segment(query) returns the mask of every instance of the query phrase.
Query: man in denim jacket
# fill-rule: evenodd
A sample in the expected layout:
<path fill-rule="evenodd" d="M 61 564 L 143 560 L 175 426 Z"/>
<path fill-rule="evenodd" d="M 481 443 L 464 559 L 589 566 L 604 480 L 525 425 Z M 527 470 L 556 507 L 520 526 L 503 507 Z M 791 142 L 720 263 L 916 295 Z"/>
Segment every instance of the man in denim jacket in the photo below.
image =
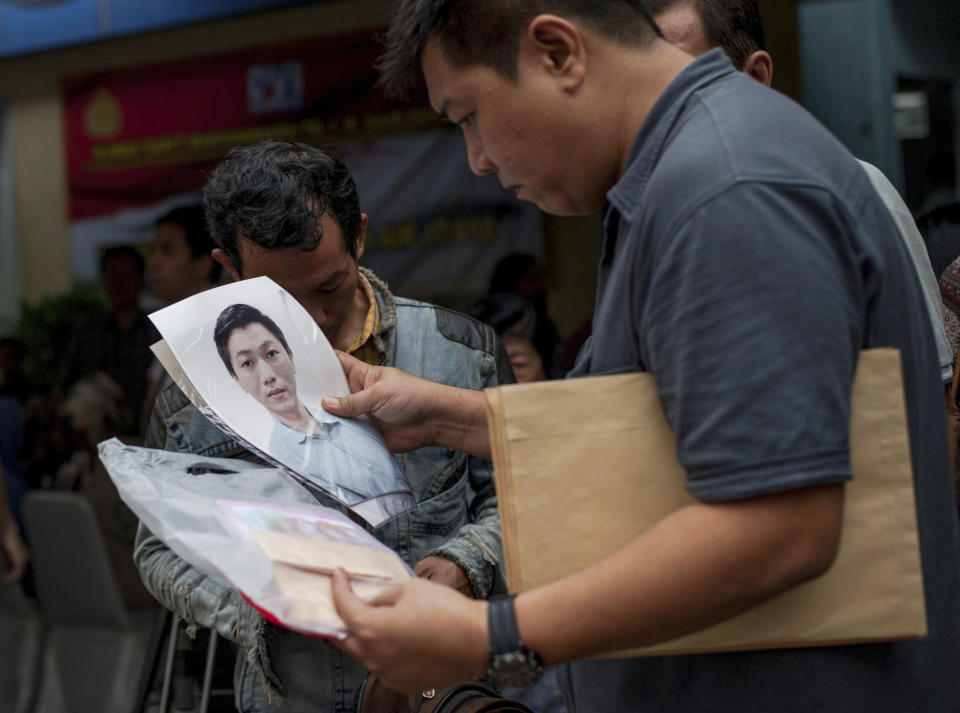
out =
<path fill-rule="evenodd" d="M 431 380 L 475 390 L 514 380 L 506 355 L 491 328 L 458 313 L 417 301 L 394 297 L 383 282 L 357 263 L 363 252 L 367 215 L 360 213 L 354 181 L 341 162 L 312 147 L 284 142 L 268 141 L 231 151 L 204 188 L 204 204 L 216 247 L 212 255 L 237 279 L 266 275 L 286 289 L 308 310 L 333 346 L 373 364 L 391 365 Z M 134 557 L 144 582 L 156 598 L 185 621 L 188 628 L 211 627 L 240 647 L 235 678 L 236 704 L 240 711 L 352 711 L 356 691 L 367 669 L 324 640 L 305 637 L 267 623 L 234 590 L 226 589 L 179 558 L 141 525 Z M 396 457 L 414 491 L 418 506 L 375 529 L 375 535 L 415 568 L 415 573 L 482 599 L 503 588 L 499 524 L 491 462 L 443 448 L 426 448 Z M 147 446 L 208 456 L 252 458 L 251 454 L 202 416 L 175 385 L 158 395 L 146 437 Z M 319 491 L 316 499 L 325 506 L 337 505 Z"/>

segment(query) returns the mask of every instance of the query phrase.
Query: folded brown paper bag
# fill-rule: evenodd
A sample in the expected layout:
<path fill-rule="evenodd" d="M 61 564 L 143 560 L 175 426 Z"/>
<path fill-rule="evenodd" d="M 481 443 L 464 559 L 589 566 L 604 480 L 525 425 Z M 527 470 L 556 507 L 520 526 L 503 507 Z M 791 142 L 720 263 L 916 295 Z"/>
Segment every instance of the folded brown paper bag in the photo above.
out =
<path fill-rule="evenodd" d="M 671 512 L 695 500 L 684 489 L 685 474 L 676 457 L 673 435 L 663 415 L 652 376 L 646 372 L 497 387 L 486 391 L 508 584 L 512 592 L 526 591 L 579 570 L 619 548 Z M 616 656 L 680 654 L 849 643 L 918 637 L 927 633 L 912 475 L 899 354 L 894 348 L 862 351 L 853 385 L 850 441 L 853 479 L 846 484 L 842 537 L 837 559 L 827 573 L 727 621 L 659 645 L 610 654 Z"/>

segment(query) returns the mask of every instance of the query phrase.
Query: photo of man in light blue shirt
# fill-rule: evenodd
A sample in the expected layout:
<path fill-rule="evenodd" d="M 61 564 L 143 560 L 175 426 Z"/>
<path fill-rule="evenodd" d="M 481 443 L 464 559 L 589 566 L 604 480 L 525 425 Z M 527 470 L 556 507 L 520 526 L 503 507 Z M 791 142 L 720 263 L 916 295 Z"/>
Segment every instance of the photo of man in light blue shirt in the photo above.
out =
<path fill-rule="evenodd" d="M 385 515 L 396 514 L 412 506 L 414 501 L 409 487 L 375 428 L 367 422 L 340 418 L 323 410 L 306 406 L 297 395 L 296 368 L 288 342 L 275 322 L 256 308 L 245 304 L 234 304 L 224 309 L 218 317 L 214 331 L 214 339 L 219 354 L 229 373 L 240 387 L 268 410 L 275 423 L 269 439 L 267 454 L 281 464 L 302 476 L 351 507 L 373 498 Z"/>

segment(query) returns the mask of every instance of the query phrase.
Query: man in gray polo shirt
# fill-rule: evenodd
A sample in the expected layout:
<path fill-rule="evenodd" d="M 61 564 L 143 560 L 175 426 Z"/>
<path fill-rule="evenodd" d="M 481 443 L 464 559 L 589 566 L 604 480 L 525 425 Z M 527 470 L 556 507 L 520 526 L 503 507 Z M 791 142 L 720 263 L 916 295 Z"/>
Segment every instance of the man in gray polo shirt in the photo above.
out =
<path fill-rule="evenodd" d="M 405 0 L 399 8 L 382 71 L 389 86 L 401 83 L 422 67 L 432 107 L 462 128 L 471 165 L 553 213 L 584 213 L 604 207 L 604 235 L 593 336 L 573 376 L 648 370 L 653 374 L 694 502 L 672 514 L 607 557 L 558 582 L 495 602 L 473 602 L 425 582 L 408 582 L 371 604 L 355 598 L 342 574 L 335 577 L 335 600 L 353 635 L 339 645 L 371 666 L 391 685 L 411 691 L 481 673 L 536 675 L 536 654 L 546 666 L 572 662 L 562 675 L 573 711 L 952 711 L 960 697 L 960 591 L 957 520 L 953 509 L 941 388 L 932 333 L 920 314 L 924 303 L 905 246 L 861 166 L 815 120 L 789 100 L 736 71 L 719 49 L 695 60 L 661 39 L 641 4 L 627 0 L 542 0 L 538 2 Z M 918 641 L 694 656 L 587 661 L 608 651 L 663 641 L 722 621 L 822 573 L 831 565 L 840 536 L 845 481 L 850 479 L 848 431 L 851 383 L 860 349 L 883 346 L 901 350 L 930 634 Z M 483 397 L 342 358 L 354 395 L 324 402 L 338 415 L 371 414 L 395 449 L 431 444 L 489 453 Z M 603 473 L 584 472 L 583 477 L 603 488 Z"/>

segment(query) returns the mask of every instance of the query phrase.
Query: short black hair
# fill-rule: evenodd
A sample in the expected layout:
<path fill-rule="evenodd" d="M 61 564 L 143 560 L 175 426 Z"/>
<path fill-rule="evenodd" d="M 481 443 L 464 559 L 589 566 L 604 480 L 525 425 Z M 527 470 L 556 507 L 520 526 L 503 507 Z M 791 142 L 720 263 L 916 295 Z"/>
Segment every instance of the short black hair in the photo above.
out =
<path fill-rule="evenodd" d="M 140 277 L 143 277 L 145 269 L 145 261 L 141 252 L 131 245 L 116 245 L 105 248 L 100 261 L 101 274 L 105 271 L 107 265 L 114 260 L 119 259 L 125 259 L 133 262 Z"/>
<path fill-rule="evenodd" d="M 537 328 L 537 316 L 534 306 L 526 300 L 514 294 L 502 293 L 492 293 L 480 299 L 465 310 L 466 314 L 492 327 L 499 337 L 516 337 L 532 341 Z"/>
<path fill-rule="evenodd" d="M 194 259 L 209 255 L 215 246 L 210 237 L 202 204 L 196 203 L 175 208 L 161 215 L 155 222 L 156 227 L 165 224 L 174 224 L 183 229 L 187 244 Z M 220 264 L 211 259 L 213 263 L 209 277 L 210 284 L 214 284 L 218 282 L 221 270 Z"/>
<path fill-rule="evenodd" d="M 686 5 L 692 7 L 701 19 L 706 38 L 713 45 L 722 48 L 736 68 L 742 70 L 751 54 L 759 50 L 767 50 L 761 17 L 757 0 L 646 0 L 649 9 L 654 16 L 679 5 Z"/>
<path fill-rule="evenodd" d="M 266 249 L 297 247 L 306 252 L 315 249 L 322 239 L 321 216 L 326 212 L 338 222 L 348 252 L 356 258 L 356 238 L 361 225 L 361 215 L 355 181 L 345 166 L 329 153 L 306 144 L 268 139 L 257 143 L 232 149 L 212 173 L 203 190 L 203 204 L 211 237 L 242 273 L 242 265 L 236 238 L 243 237 Z"/>
<path fill-rule="evenodd" d="M 488 290 L 489 293 L 503 292 L 508 293 L 516 293 L 522 278 L 533 268 L 537 266 L 538 262 L 536 257 L 528 253 L 512 253 L 500 259 L 496 264 L 491 274 Z"/>
<path fill-rule="evenodd" d="M 228 346 L 229 339 L 233 331 L 244 328 L 251 324 L 260 323 L 275 337 L 279 340 L 288 354 L 292 354 L 283 333 L 275 322 L 256 308 L 250 305 L 239 303 L 228 306 L 223 310 L 217 318 L 214 330 L 214 339 L 218 353 L 231 376 L 236 377 L 235 371 L 231 362 Z"/>
<path fill-rule="evenodd" d="M 541 14 L 550 13 L 579 19 L 601 34 L 628 45 L 643 45 L 661 34 L 642 0 L 399 0 L 386 39 L 386 51 L 376 64 L 381 74 L 380 83 L 391 94 L 404 97 L 419 76 L 420 56 L 429 37 L 436 37 L 447 60 L 457 67 L 479 64 L 489 66 L 507 79 L 516 80 L 518 40 L 521 34 L 533 18 Z"/>

